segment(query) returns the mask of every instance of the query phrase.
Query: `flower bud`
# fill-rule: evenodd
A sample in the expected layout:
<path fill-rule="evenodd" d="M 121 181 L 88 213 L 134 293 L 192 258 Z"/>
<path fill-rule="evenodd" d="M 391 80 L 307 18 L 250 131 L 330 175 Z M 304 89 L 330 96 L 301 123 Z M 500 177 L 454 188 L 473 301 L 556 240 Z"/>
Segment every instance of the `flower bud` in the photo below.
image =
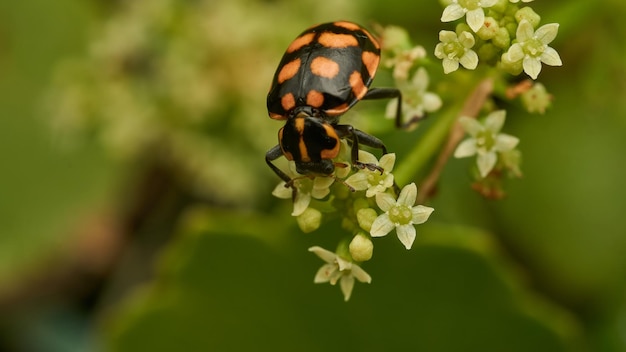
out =
<path fill-rule="evenodd" d="M 349 249 L 352 259 L 358 262 L 362 262 L 371 259 L 373 252 L 373 243 L 370 238 L 366 235 L 364 233 L 360 232 L 353 238 L 349 245 Z"/>
<path fill-rule="evenodd" d="M 552 95 L 548 93 L 545 87 L 540 83 L 535 83 L 532 87 L 521 94 L 520 98 L 523 105 L 529 113 L 538 113 L 543 114 L 547 108 L 551 105 Z"/>
<path fill-rule="evenodd" d="M 496 47 L 504 49 L 509 47 L 511 41 L 509 32 L 506 28 L 502 27 L 499 27 L 496 31 L 496 32 L 493 38 L 492 37 L 492 42 Z"/>
<path fill-rule="evenodd" d="M 365 230 L 365 231 L 369 232 L 371 229 L 372 224 L 378 216 L 377 212 L 372 208 L 362 208 L 364 209 L 359 209 L 356 214 L 357 216 L 357 220 L 361 229 Z"/>
<path fill-rule="evenodd" d="M 477 35 L 480 39 L 484 40 L 488 40 L 493 38 L 496 35 L 499 28 L 498 22 L 492 17 L 486 17 L 484 21 L 483 26 L 478 30 Z"/>
<path fill-rule="evenodd" d="M 319 210 L 309 207 L 304 210 L 304 212 L 297 217 L 297 223 L 301 230 L 305 233 L 309 233 L 318 229 L 321 223 L 322 214 Z"/>
<path fill-rule="evenodd" d="M 530 7 L 524 7 L 520 9 L 515 13 L 515 18 L 518 23 L 525 19 L 526 20 L 531 24 L 533 28 L 537 28 L 540 22 L 540 16 Z"/>

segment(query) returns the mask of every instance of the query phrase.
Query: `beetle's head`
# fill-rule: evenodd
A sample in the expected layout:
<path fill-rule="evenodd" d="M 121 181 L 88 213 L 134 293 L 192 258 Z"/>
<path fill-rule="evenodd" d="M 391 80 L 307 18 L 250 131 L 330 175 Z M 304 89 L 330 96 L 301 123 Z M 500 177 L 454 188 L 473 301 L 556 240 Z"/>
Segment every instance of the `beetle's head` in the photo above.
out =
<path fill-rule="evenodd" d="M 338 156 L 340 148 L 340 139 L 332 125 L 326 122 L 322 118 L 311 116 L 306 113 L 300 113 L 287 119 L 285 126 L 279 130 L 279 143 L 286 158 L 295 162 L 297 172 L 304 175 L 317 175 L 326 176 L 330 175 L 334 172 L 335 166 L 332 159 Z"/>

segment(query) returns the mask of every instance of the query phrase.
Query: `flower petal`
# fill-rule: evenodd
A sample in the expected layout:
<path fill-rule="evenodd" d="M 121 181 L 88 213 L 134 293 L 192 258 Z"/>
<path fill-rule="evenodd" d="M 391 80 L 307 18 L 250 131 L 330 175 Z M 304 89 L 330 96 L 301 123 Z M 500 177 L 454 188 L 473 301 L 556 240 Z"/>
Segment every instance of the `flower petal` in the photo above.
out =
<path fill-rule="evenodd" d="M 473 10 L 468 11 L 466 14 L 466 19 L 467 23 L 471 29 L 475 32 L 476 32 L 483 26 L 485 18 L 483 9 L 479 7 Z"/>
<path fill-rule="evenodd" d="M 477 53 L 472 50 L 467 50 L 463 56 L 461 57 L 459 61 L 461 65 L 467 69 L 472 70 L 476 68 L 478 64 L 479 60 Z"/>
<path fill-rule="evenodd" d="M 491 7 L 495 5 L 498 1 L 499 0 L 481 0 L 480 2 L 480 6 L 483 8 Z"/>
<path fill-rule="evenodd" d="M 371 283 L 371 276 L 366 272 L 359 266 L 355 264 L 353 264 L 352 269 L 352 274 L 355 278 L 361 282 L 366 283 Z"/>
<path fill-rule="evenodd" d="M 358 150 L 358 159 L 360 162 L 374 164 L 378 164 L 378 159 L 372 154 L 366 151 L 362 150 Z"/>
<path fill-rule="evenodd" d="M 354 277 L 350 275 L 345 275 L 341 278 L 340 283 L 340 287 L 344 296 L 344 300 L 347 301 L 350 299 L 351 295 L 354 285 Z"/>
<path fill-rule="evenodd" d="M 415 204 L 417 193 L 417 188 L 414 182 L 410 184 L 405 186 L 401 191 L 398 197 L 396 204 L 401 205 L 407 205 L 407 206 L 411 207 Z"/>
<path fill-rule="evenodd" d="M 424 110 L 428 112 L 432 112 L 436 111 L 440 109 L 442 105 L 442 101 L 440 97 L 436 94 L 431 92 L 425 92 L 423 96 L 423 106 Z"/>
<path fill-rule="evenodd" d="M 396 228 L 397 235 L 399 239 L 403 244 L 407 250 L 411 248 L 416 236 L 416 231 L 414 226 L 412 225 L 407 224 L 405 225 L 401 225 Z"/>
<path fill-rule="evenodd" d="M 332 264 L 326 264 L 319 268 L 314 278 L 314 283 L 325 283 L 331 281 L 331 279 L 337 271 L 337 269 L 336 265 Z"/>
<path fill-rule="evenodd" d="M 369 234 L 373 237 L 381 237 L 386 235 L 396 226 L 389 218 L 388 214 L 384 213 L 377 217 L 372 224 L 372 226 Z"/>
<path fill-rule="evenodd" d="M 520 42 L 524 42 L 532 38 L 534 34 L 534 31 L 532 25 L 528 21 L 524 19 L 525 20 L 521 20 L 518 26 L 516 33 L 516 39 Z"/>
<path fill-rule="evenodd" d="M 378 206 L 381 210 L 386 212 L 394 206 L 396 205 L 396 201 L 394 197 L 387 193 L 379 193 L 377 194 L 376 195 L 376 202 Z"/>
<path fill-rule="evenodd" d="M 421 205 L 419 205 L 412 208 L 412 220 L 413 224 L 421 224 L 427 221 L 429 217 L 434 210 L 433 208 Z"/>
<path fill-rule="evenodd" d="M 559 23 L 549 23 L 551 24 L 546 24 L 540 27 L 535 31 L 534 36 L 544 44 L 548 44 L 553 41 L 556 37 L 558 33 Z"/>
<path fill-rule="evenodd" d="M 368 189 L 369 185 L 368 180 L 368 176 L 363 170 L 352 175 L 348 178 L 344 182 L 355 189 L 355 190 L 360 191 Z"/>
<path fill-rule="evenodd" d="M 494 149 L 499 152 L 506 152 L 511 150 L 515 148 L 519 142 L 519 138 L 510 135 L 504 134 L 499 134 L 496 136 L 496 140 L 495 144 Z"/>
<path fill-rule="evenodd" d="M 466 116 L 461 116 L 458 120 L 458 122 L 468 134 L 474 137 L 484 130 L 484 128 L 476 119 Z"/>
<path fill-rule="evenodd" d="M 507 55 L 510 62 L 515 62 L 519 61 L 523 59 L 525 55 L 522 45 L 518 43 L 516 43 L 512 45 L 511 46 L 505 55 Z"/>
<path fill-rule="evenodd" d="M 293 193 L 293 189 L 290 187 L 285 187 L 286 183 L 284 182 L 280 182 L 275 188 L 272 192 L 272 196 L 273 195 L 278 198 L 283 199 L 288 199 L 292 198 Z"/>
<path fill-rule="evenodd" d="M 536 79 L 541 70 L 541 63 L 539 58 L 529 57 L 531 56 L 526 56 L 523 61 L 523 66 L 524 70 L 532 79 Z"/>
<path fill-rule="evenodd" d="M 463 8 L 458 4 L 453 3 L 453 4 L 448 5 L 444 10 L 441 18 L 441 22 L 449 22 L 454 21 L 463 17 L 465 13 Z"/>
<path fill-rule="evenodd" d="M 477 164 L 481 177 L 486 177 L 495 165 L 497 160 L 497 154 L 493 151 L 485 153 L 479 153 L 477 159 Z"/>
<path fill-rule="evenodd" d="M 321 247 L 317 246 L 313 246 L 308 249 L 309 252 L 312 252 L 327 263 L 331 263 L 334 265 L 337 255 L 333 252 L 327 250 Z"/>
<path fill-rule="evenodd" d="M 386 191 L 386 187 L 384 187 L 381 185 L 376 185 L 369 187 L 366 192 L 366 197 L 369 198 L 373 197 L 377 194 L 382 193 Z"/>
<path fill-rule="evenodd" d="M 429 84 L 429 79 L 427 71 L 422 67 L 418 68 L 414 75 L 412 79 L 412 84 L 415 89 L 421 92 L 425 91 Z"/>
<path fill-rule="evenodd" d="M 298 216 L 302 214 L 306 209 L 309 205 L 311 200 L 311 193 L 297 192 L 296 195 L 293 206 L 293 210 L 291 214 L 293 216 Z"/>
<path fill-rule="evenodd" d="M 397 109 L 398 99 L 394 99 L 390 101 L 389 102 L 386 107 L 385 112 L 385 117 L 391 119 L 395 118 Z"/>
<path fill-rule="evenodd" d="M 394 153 L 390 153 L 382 156 L 379 162 L 379 166 L 383 168 L 386 173 L 390 172 L 393 168 L 395 164 L 396 158 L 396 154 Z"/>
<path fill-rule="evenodd" d="M 453 72 L 457 70 L 459 66 L 459 64 L 458 60 L 451 59 L 446 57 L 444 57 L 442 62 L 444 71 L 445 75 L 446 74 Z"/>
<path fill-rule="evenodd" d="M 352 266 L 352 263 L 349 261 L 339 256 L 336 256 L 336 261 L 339 271 L 341 271 L 350 270 Z"/>
<path fill-rule="evenodd" d="M 544 51 L 540 57 L 540 60 L 544 63 L 551 66 L 561 66 L 562 62 L 560 57 L 557 51 L 551 47 L 545 47 Z"/>
<path fill-rule="evenodd" d="M 503 126 L 505 121 L 506 115 L 506 110 L 497 110 L 490 113 L 486 118 L 484 124 L 485 128 L 495 134 L 499 132 Z"/>
<path fill-rule="evenodd" d="M 475 155 L 477 151 L 476 144 L 476 140 L 472 138 L 468 138 L 459 144 L 456 149 L 454 153 L 454 157 L 457 158 L 462 158 L 471 156 Z"/>
<path fill-rule="evenodd" d="M 463 47 L 467 49 L 472 48 L 475 44 L 475 38 L 470 32 L 464 31 L 458 36 L 458 41 Z"/>

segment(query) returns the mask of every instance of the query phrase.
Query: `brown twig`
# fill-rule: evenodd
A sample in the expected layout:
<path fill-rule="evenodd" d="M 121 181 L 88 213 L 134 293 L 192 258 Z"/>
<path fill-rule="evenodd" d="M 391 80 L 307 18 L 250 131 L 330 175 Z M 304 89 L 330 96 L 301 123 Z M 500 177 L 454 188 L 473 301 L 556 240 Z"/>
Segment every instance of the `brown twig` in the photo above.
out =
<path fill-rule="evenodd" d="M 423 204 L 428 197 L 432 194 L 443 170 L 448 160 L 454 152 L 457 146 L 464 137 L 465 132 L 457 119 L 452 128 L 446 143 L 442 149 L 431 171 L 428 175 L 422 182 L 418 191 L 417 200 L 418 204 Z M 463 107 L 458 116 L 466 116 L 475 118 L 487 99 L 493 91 L 494 85 L 493 79 L 487 78 L 479 83 L 471 94 L 467 98 Z"/>

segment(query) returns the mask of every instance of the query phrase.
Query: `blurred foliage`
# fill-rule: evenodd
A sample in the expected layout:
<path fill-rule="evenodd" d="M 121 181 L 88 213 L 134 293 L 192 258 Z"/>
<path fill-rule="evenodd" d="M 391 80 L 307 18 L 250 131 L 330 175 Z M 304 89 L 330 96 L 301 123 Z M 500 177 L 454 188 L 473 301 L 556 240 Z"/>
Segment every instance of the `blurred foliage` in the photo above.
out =
<path fill-rule="evenodd" d="M 560 22 L 559 36 L 551 45 L 561 53 L 563 68 L 545 68 L 539 77 L 556 99 L 545 115 L 529 115 L 509 105 L 507 131 L 521 138 L 524 178 L 507 184 L 508 198 L 497 203 L 483 200 L 469 188 L 468 159 L 449 162 L 431 205 L 436 209 L 430 221 L 418 230 L 416 246 L 407 253 L 394 241 L 376 241 L 376 263 L 365 268 L 374 278 L 371 286 L 358 283 L 350 303 L 344 303 L 337 288 L 313 285 L 313 275 L 322 262 L 304 249 L 312 245 L 332 245 L 340 234 L 335 223 L 308 235 L 301 234 L 290 215 L 290 205 L 270 200 L 270 191 L 277 180 L 262 160 L 264 152 L 275 144 L 279 124 L 267 118 L 264 100 L 274 69 L 289 41 L 311 24 L 342 18 L 370 25 L 377 23 L 405 26 L 431 53 L 440 29 L 441 4 L 395 0 L 354 4 L 347 1 L 166 0 L 117 2 L 105 5 L 110 13 L 94 30 L 85 53 L 77 53 L 95 10 L 77 2 L 65 0 L 63 8 L 40 1 L 39 13 L 18 2 L 0 5 L 0 47 L 11 49 L 0 55 L 0 94 L 2 148 L 0 154 L 6 169 L 0 177 L 0 271 L 19 278 L 37 253 L 58 251 L 71 237 L 50 238 L 71 223 L 79 223 L 99 201 L 123 210 L 135 189 L 117 197 L 110 195 L 112 175 L 131 185 L 134 180 L 119 169 L 146 170 L 156 163 L 173 174 L 174 182 L 202 203 L 192 202 L 166 216 L 159 212 L 150 216 L 175 222 L 166 226 L 155 219 L 145 236 L 154 236 L 175 226 L 174 237 L 156 263 L 156 276 L 124 300 L 103 303 L 105 314 L 94 312 L 106 347 L 118 351 L 158 350 L 312 350 L 539 351 L 622 351 L 626 349 L 626 223 L 620 218 L 626 206 L 626 165 L 621 162 L 626 148 L 626 7 L 621 0 L 552 2 L 533 1 L 544 23 Z M 401 159 L 438 116 L 433 115 L 412 133 L 379 128 L 382 137 Z M 32 118 L 53 67 L 63 55 L 75 57 L 57 66 L 46 96 L 47 114 L 43 123 Z M 52 124 L 55 140 L 70 148 L 64 155 L 49 149 L 43 124 Z M 357 124 L 367 111 L 383 111 L 373 102 L 346 117 Z M 79 344 L 80 328 L 66 327 L 60 335 Z M 58 320 L 38 322 L 40 330 L 59 333 Z M 102 157 L 100 147 L 117 161 L 115 168 Z M 0 337 L 17 330 L 0 324 Z M 21 331 L 24 341 L 42 331 Z M 134 266 L 121 265 L 119 272 L 133 272 Z M 115 283 L 104 283 L 105 291 L 115 291 Z M 384 74 L 373 85 L 383 86 Z"/>

